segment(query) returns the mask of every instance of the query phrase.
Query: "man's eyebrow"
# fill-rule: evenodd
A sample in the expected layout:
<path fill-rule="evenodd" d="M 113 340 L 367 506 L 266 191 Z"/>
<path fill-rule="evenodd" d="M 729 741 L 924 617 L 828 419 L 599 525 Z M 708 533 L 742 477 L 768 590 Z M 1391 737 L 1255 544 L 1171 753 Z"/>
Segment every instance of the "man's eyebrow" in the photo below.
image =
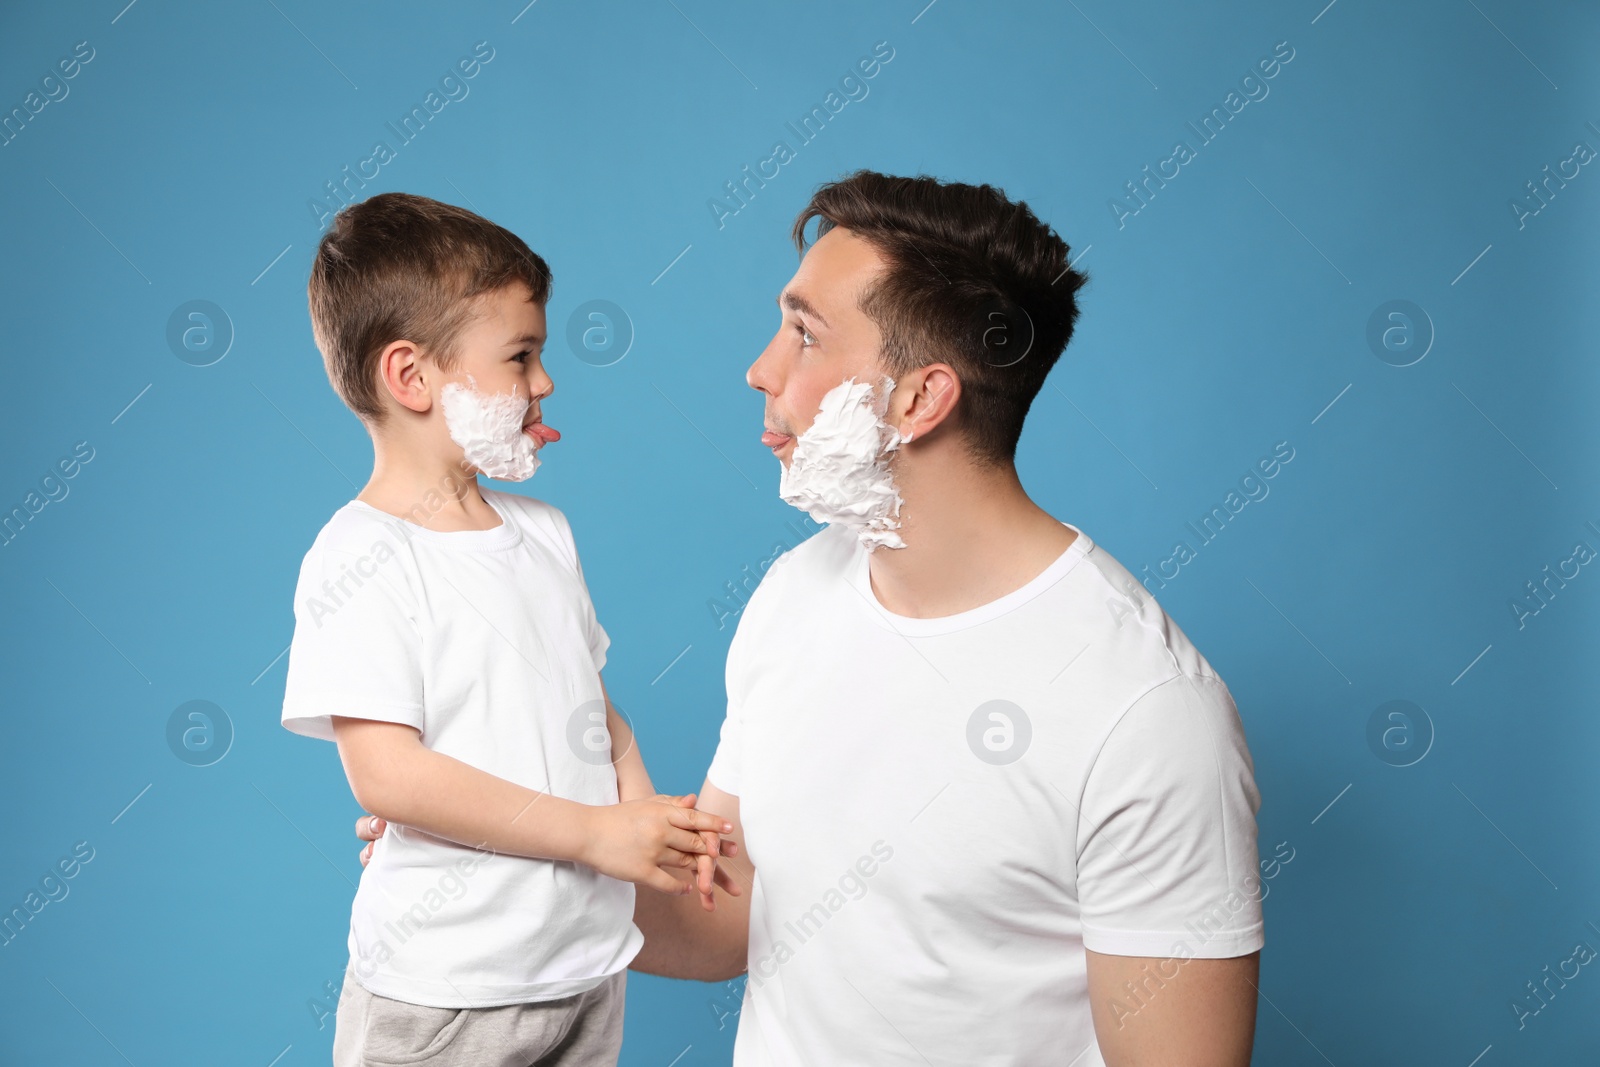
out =
<path fill-rule="evenodd" d="M 778 303 L 793 310 L 807 315 L 815 319 L 825 327 L 829 327 L 829 323 L 812 304 L 800 295 L 790 291 L 785 291 L 776 298 Z"/>

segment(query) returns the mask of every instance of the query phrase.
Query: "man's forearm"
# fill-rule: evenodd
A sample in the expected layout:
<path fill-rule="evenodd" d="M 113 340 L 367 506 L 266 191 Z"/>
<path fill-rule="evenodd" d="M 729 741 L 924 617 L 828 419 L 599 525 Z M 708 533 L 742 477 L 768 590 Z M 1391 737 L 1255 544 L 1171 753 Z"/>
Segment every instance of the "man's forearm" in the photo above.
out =
<path fill-rule="evenodd" d="M 723 892 L 716 897 L 716 909 L 707 912 L 696 898 L 637 893 L 634 922 L 644 934 L 645 945 L 630 967 L 645 973 L 707 981 L 727 980 L 745 972 L 751 907 L 756 869 L 746 850 L 738 797 L 720 790 L 707 778 L 698 795 L 705 810 L 718 813 L 733 824 L 734 829 L 724 837 L 733 847 L 719 859 L 719 866 L 741 891 L 737 896 Z"/>
<path fill-rule="evenodd" d="M 744 897 L 718 896 L 718 908 L 710 912 L 703 910 L 694 896 L 677 897 L 656 893 L 636 892 L 634 921 L 645 937 L 644 946 L 629 966 L 632 970 L 666 977 L 718 982 L 736 977 L 746 970 L 749 915 L 748 897 L 750 890 L 746 885 Z"/>

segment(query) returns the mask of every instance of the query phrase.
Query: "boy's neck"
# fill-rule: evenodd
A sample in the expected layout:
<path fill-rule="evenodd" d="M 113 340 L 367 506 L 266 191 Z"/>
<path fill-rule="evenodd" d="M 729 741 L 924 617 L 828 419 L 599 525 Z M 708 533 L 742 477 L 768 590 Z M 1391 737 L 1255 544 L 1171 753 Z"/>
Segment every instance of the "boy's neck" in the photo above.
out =
<path fill-rule="evenodd" d="M 436 453 L 424 443 L 383 432 L 372 433 L 374 452 L 373 473 L 356 498 L 373 507 L 437 532 L 492 529 L 502 523 L 499 514 L 484 500 L 474 471 Z"/>

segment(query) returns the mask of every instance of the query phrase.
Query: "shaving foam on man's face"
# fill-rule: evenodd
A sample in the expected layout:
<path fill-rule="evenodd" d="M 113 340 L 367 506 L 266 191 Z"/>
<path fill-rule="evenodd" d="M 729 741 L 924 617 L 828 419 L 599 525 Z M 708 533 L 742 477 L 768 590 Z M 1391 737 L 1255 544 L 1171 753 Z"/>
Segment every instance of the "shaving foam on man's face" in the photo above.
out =
<path fill-rule="evenodd" d="M 853 529 L 870 552 L 878 547 L 905 548 L 905 544 L 898 533 L 898 514 L 903 502 L 888 464 L 888 456 L 903 441 L 898 431 L 883 420 L 895 382 L 885 375 L 877 387 L 850 377 L 824 395 L 819 410 L 810 427 L 795 442 L 789 464 L 781 470 L 779 494 L 783 500 L 808 512 L 817 522 L 842 524 Z"/>
<path fill-rule="evenodd" d="M 489 477 L 509 481 L 522 481 L 531 478 L 541 464 L 538 452 L 544 442 L 558 438 L 555 431 L 540 422 L 525 424 L 532 398 L 519 394 L 515 383 L 510 394 L 486 394 L 476 389 L 476 381 L 469 373 L 467 386 L 454 382 L 444 385 L 439 395 L 450 439 L 462 448 L 465 460 Z"/>

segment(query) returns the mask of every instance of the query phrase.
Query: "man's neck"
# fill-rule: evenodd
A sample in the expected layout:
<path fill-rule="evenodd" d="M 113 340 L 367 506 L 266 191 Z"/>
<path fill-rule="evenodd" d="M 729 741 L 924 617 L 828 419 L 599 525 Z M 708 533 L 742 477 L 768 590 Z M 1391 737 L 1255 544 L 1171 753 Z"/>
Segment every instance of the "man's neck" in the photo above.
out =
<path fill-rule="evenodd" d="M 373 433 L 374 463 L 372 476 L 356 498 L 376 508 L 432 530 L 443 532 L 491 529 L 501 522 L 498 513 L 483 499 L 475 474 L 467 473 L 451 459 L 439 457 L 425 442 L 412 439 L 403 434 L 379 432 Z"/>
<path fill-rule="evenodd" d="M 1000 468 L 981 467 L 952 456 L 949 463 L 931 456 L 922 463 L 896 473 L 902 499 L 900 534 L 908 547 L 901 549 L 878 548 L 869 555 L 871 584 L 882 606 L 895 614 L 919 618 L 943 617 L 978 608 L 1024 586 L 1058 558 L 1078 535 L 1030 500 L 1011 464 Z"/>

